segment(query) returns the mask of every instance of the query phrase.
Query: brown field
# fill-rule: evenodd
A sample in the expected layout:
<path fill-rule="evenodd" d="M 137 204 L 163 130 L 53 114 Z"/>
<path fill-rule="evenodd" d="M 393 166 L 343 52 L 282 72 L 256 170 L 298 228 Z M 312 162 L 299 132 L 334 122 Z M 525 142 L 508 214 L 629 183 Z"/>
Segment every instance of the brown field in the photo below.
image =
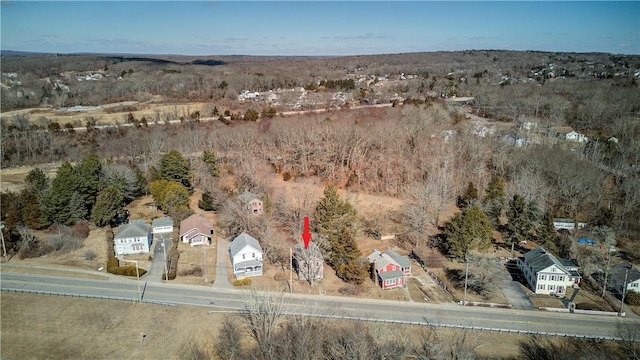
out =
<path fill-rule="evenodd" d="M 24 187 L 24 180 L 33 167 L 27 166 L 11 168 L 3 168 L 0 172 L 0 191 L 5 191 L 20 192 Z M 53 163 L 51 164 L 43 164 L 37 166 L 45 172 L 49 179 L 54 178 L 58 168 L 61 164 Z"/>
<path fill-rule="evenodd" d="M 96 120 L 96 125 L 102 125 L 121 124 L 125 123 L 129 113 L 131 112 L 135 118 L 139 120 L 144 116 L 147 120 L 149 124 L 153 123 L 157 112 L 161 114 L 176 114 L 178 115 L 170 120 L 176 120 L 181 116 L 187 117 L 196 110 L 201 112 L 205 103 L 162 104 L 151 102 L 141 103 L 133 101 L 134 102 L 119 103 L 103 105 L 103 109 L 98 110 L 76 111 L 68 111 L 58 110 L 51 108 L 35 108 L 2 112 L 0 119 L 3 121 L 11 119 L 16 115 L 27 115 L 32 119 L 37 119 L 41 117 L 45 117 L 53 122 L 57 122 L 62 126 L 67 123 L 71 123 L 75 126 L 85 126 L 87 118 L 92 118 Z M 129 111 L 111 112 L 116 108 L 121 105 L 128 105 L 136 108 L 136 111 Z M 164 117 L 159 121 L 164 123 Z M 203 113 L 202 117 L 206 117 Z"/>
<path fill-rule="evenodd" d="M 193 343 L 213 354 L 215 346 L 215 338 L 223 315 L 207 314 L 207 307 L 184 306 L 174 307 L 103 300 L 91 300 L 50 296 L 8 293 L 2 292 L 1 355 L 5 359 L 181 359 L 186 344 Z M 515 335 L 472 332 L 471 337 L 476 338 L 478 355 L 499 358 L 516 357 L 519 351 L 519 342 L 527 338 Z M 440 336 L 445 335 L 446 331 L 438 330 Z M 140 333 L 146 334 L 142 343 Z"/>

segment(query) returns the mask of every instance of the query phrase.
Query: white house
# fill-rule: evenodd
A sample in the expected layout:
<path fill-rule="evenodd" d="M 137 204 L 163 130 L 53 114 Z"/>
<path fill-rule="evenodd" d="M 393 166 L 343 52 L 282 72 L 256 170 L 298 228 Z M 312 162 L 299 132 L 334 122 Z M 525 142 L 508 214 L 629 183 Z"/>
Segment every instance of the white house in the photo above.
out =
<path fill-rule="evenodd" d="M 634 291 L 640 293 L 640 272 L 637 268 L 633 268 L 631 264 L 620 264 L 612 268 L 611 273 L 609 279 L 609 285 L 614 289 L 620 294 L 622 294 L 625 281 L 626 277 L 626 292 L 630 291 Z"/>
<path fill-rule="evenodd" d="M 233 239 L 229 247 L 229 252 L 235 277 L 252 276 L 261 276 L 263 269 L 263 252 L 259 243 L 256 239 L 245 233 L 242 233 Z"/>
<path fill-rule="evenodd" d="M 556 230 L 573 230 L 577 227 L 579 229 L 585 228 L 587 224 L 582 222 L 577 222 L 576 224 L 575 220 L 571 219 L 561 218 L 555 218 L 553 219 L 554 227 Z"/>
<path fill-rule="evenodd" d="M 157 218 L 152 220 L 152 231 L 154 239 L 161 238 L 170 238 L 173 231 L 173 227 L 174 223 L 172 217 L 163 217 L 161 218 Z"/>
<path fill-rule="evenodd" d="M 587 137 L 583 134 L 573 131 L 571 131 L 564 136 L 567 141 L 578 142 L 580 143 L 588 141 L 588 137 Z"/>
<path fill-rule="evenodd" d="M 150 227 L 144 220 L 131 220 L 130 223 L 121 226 L 118 230 L 114 237 L 114 251 L 116 256 L 132 254 L 148 253 L 151 245 L 152 239 Z"/>
<path fill-rule="evenodd" d="M 183 243 L 188 243 L 192 246 L 203 245 L 210 245 L 213 233 L 213 226 L 211 222 L 206 219 L 202 214 L 193 214 L 180 222 L 180 231 L 179 236 Z"/>
<path fill-rule="evenodd" d="M 554 256 L 541 247 L 538 247 L 524 254 L 524 257 L 517 259 L 517 265 L 524 275 L 530 288 L 537 294 L 560 295 L 564 295 L 567 288 L 579 284 L 581 277 L 578 272 L 578 266 L 576 260 L 572 259 L 559 259 Z"/>

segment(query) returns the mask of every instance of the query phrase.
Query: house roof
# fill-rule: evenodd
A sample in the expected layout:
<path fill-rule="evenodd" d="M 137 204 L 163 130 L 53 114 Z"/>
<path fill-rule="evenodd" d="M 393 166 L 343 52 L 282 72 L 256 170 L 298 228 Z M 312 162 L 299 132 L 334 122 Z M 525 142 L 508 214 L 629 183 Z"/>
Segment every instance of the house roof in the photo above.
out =
<path fill-rule="evenodd" d="M 180 238 L 192 230 L 197 229 L 199 233 L 210 235 L 212 233 L 213 227 L 212 223 L 207 220 L 203 215 L 199 214 L 194 214 L 184 219 L 180 224 Z"/>
<path fill-rule="evenodd" d="M 172 218 L 170 217 L 160 217 L 162 218 L 157 218 L 152 221 L 152 227 L 154 228 L 158 227 L 173 226 L 174 222 Z"/>
<path fill-rule="evenodd" d="M 238 198 L 244 203 L 248 203 L 253 200 L 258 198 L 256 195 L 248 191 L 246 191 L 239 195 L 238 194 Z"/>
<path fill-rule="evenodd" d="M 388 255 L 399 265 L 404 268 L 407 268 L 411 266 L 410 259 L 406 256 L 399 255 L 398 253 L 392 250 L 387 250 L 383 252 Z"/>
<path fill-rule="evenodd" d="M 557 267 L 561 270 L 567 273 L 576 276 L 580 275 L 576 271 L 572 271 L 567 268 L 560 260 L 540 246 L 524 254 L 525 261 L 530 265 L 535 273 L 543 270 L 553 265 Z M 577 268 L 577 263 L 570 260 L 562 259 L 565 263 L 570 264 L 574 264 Z"/>
<path fill-rule="evenodd" d="M 409 259 L 405 256 L 402 256 L 395 252 L 391 250 L 387 250 L 382 253 L 375 249 L 374 249 L 372 254 L 367 257 L 369 264 L 375 262 L 376 270 L 384 268 L 390 264 L 393 264 L 403 268 L 406 268 L 411 266 Z"/>
<path fill-rule="evenodd" d="M 627 284 L 635 281 L 640 280 L 640 272 L 638 269 L 634 268 L 628 263 L 623 263 L 615 266 L 611 269 L 611 273 L 610 275 L 612 280 L 614 280 L 619 283 L 623 283 L 625 278 L 626 270 L 629 269 L 627 276 Z"/>
<path fill-rule="evenodd" d="M 262 249 L 259 243 L 256 239 L 245 233 L 242 233 L 235 238 L 231 243 L 229 248 L 230 250 L 231 256 L 235 256 L 238 252 L 248 245 L 254 248 L 260 252 L 262 252 Z"/>
<path fill-rule="evenodd" d="M 252 260 L 243 261 L 235 263 L 234 266 L 235 268 L 244 267 L 251 267 L 262 266 L 263 264 L 262 262 L 257 260 L 251 259 Z"/>
<path fill-rule="evenodd" d="M 116 239 L 120 239 L 137 237 L 148 236 L 150 232 L 150 226 L 143 220 L 130 220 L 132 221 L 128 224 L 121 226 L 114 237 Z"/>
<path fill-rule="evenodd" d="M 397 278 L 402 278 L 404 275 L 402 271 L 390 271 L 386 272 L 378 273 L 378 277 L 379 276 L 381 280 L 387 280 Z"/>

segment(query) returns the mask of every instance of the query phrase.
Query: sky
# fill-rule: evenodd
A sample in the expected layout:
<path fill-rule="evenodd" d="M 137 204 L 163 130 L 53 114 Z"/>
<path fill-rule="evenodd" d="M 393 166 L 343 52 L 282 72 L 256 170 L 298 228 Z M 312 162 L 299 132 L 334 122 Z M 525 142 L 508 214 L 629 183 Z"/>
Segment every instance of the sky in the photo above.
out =
<path fill-rule="evenodd" d="M 5 50 L 54 53 L 77 53 L 81 52 L 135 54 L 224 55 L 356 55 L 484 49 L 526 50 L 577 52 L 605 52 L 619 54 L 640 54 L 640 0 L 619 2 L 545 1 L 405 1 L 156 1 L 2 1 L 0 8 L 0 49 Z"/>

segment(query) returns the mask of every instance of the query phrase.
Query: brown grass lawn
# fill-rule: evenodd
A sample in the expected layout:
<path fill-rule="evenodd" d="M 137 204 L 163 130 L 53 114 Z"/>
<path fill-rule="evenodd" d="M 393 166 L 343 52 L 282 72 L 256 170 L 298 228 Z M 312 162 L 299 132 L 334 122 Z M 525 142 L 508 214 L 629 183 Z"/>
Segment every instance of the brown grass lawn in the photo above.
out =
<path fill-rule="evenodd" d="M 124 124 L 130 111 L 116 112 L 111 113 L 104 110 L 94 110 L 77 112 L 69 111 L 59 111 L 55 109 L 45 108 L 39 108 L 35 109 L 26 109 L 2 112 L 1 119 L 10 119 L 17 114 L 25 114 L 29 115 L 34 119 L 44 116 L 53 122 L 57 122 L 62 126 L 67 123 L 76 124 L 81 124 L 77 126 L 86 126 L 86 118 L 92 118 L 97 121 L 97 125 Z M 193 111 L 200 111 L 203 117 L 209 116 L 202 111 L 204 103 L 169 104 L 147 103 L 138 103 L 133 105 L 138 109 L 131 112 L 138 121 L 144 116 L 150 125 L 154 121 L 155 117 L 155 111 L 160 111 L 162 115 L 165 113 L 170 114 L 175 112 L 180 116 L 184 115 L 186 119 Z M 108 103 L 104 108 L 110 108 Z M 160 122 L 165 122 L 163 118 Z M 177 117 L 171 120 L 177 120 Z"/>
<path fill-rule="evenodd" d="M 164 306 L 104 300 L 91 300 L 9 293 L 2 292 L 1 309 L 2 318 L 1 329 L 1 354 L 3 359 L 177 359 L 183 345 L 192 339 L 199 342 L 206 340 L 211 342 L 221 320 L 222 315 L 209 315 L 206 308 L 181 306 L 177 308 Z M 141 331 L 147 335 L 141 345 Z M 213 348 L 210 342 L 207 347 Z"/>
<path fill-rule="evenodd" d="M 175 307 L 104 300 L 94 300 L 38 295 L 7 293 L 3 292 L 1 306 L 1 355 L 3 359 L 174 359 L 181 359 L 186 344 L 195 343 L 213 355 L 218 328 L 224 316 L 208 314 L 206 307 L 184 306 Z M 518 344 L 524 337 L 514 335 L 473 332 L 469 334 L 479 345 L 476 350 L 479 355 L 495 358 L 507 358 L 517 356 L 519 349 Z M 410 334 L 416 334 L 421 329 L 402 327 Z M 439 336 L 449 336 L 449 330 L 437 329 Z M 140 332 L 145 334 L 144 343 L 141 342 Z"/>
<path fill-rule="evenodd" d="M 5 191 L 20 192 L 24 187 L 24 180 L 28 174 L 34 167 L 24 166 L 25 167 L 5 168 L 0 171 L 0 191 Z M 54 178 L 60 165 L 59 163 L 53 163 L 49 164 L 42 164 L 38 165 L 45 173 L 49 179 Z"/>

